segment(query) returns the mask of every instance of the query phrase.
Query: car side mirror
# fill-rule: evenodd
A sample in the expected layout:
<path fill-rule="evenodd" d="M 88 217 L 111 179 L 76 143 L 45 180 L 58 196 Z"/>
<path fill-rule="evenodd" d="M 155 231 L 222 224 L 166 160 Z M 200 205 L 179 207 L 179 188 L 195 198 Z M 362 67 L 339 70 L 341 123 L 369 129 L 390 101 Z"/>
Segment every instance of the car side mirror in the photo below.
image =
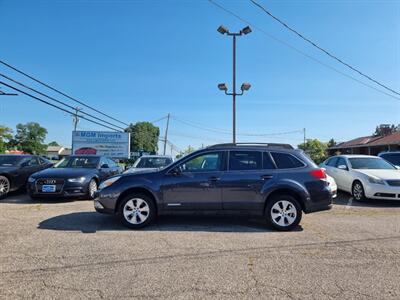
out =
<path fill-rule="evenodd" d="M 109 165 L 107 164 L 103 164 L 102 166 L 101 164 L 101 169 L 105 169 L 109 168 Z"/>
<path fill-rule="evenodd" d="M 169 174 L 173 175 L 174 176 L 180 176 L 182 173 L 181 169 L 178 167 L 175 168 L 171 170 L 170 170 Z"/>
<path fill-rule="evenodd" d="M 345 170 L 347 171 L 348 169 L 349 168 L 345 165 L 340 165 L 339 164 L 338 169 Z"/>

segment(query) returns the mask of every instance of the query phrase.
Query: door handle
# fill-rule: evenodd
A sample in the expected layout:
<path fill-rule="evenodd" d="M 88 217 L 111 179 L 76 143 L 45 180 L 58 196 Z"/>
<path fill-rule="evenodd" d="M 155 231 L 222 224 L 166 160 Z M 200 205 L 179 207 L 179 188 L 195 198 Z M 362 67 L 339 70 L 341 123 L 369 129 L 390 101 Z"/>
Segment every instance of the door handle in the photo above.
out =
<path fill-rule="evenodd" d="M 273 175 L 262 175 L 261 178 L 263 180 L 268 180 L 273 178 Z"/>
<path fill-rule="evenodd" d="M 219 177 L 213 176 L 211 178 L 210 176 L 208 180 L 214 182 L 218 181 L 221 179 Z"/>

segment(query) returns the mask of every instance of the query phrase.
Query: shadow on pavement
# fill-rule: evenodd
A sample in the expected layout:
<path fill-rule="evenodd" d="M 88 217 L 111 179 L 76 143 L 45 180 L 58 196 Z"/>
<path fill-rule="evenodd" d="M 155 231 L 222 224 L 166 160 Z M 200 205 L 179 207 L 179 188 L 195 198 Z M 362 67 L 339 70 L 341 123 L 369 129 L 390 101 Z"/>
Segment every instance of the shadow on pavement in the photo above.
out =
<path fill-rule="evenodd" d="M 352 198 L 351 194 L 345 192 L 340 191 L 338 194 L 337 198 L 334 199 L 333 202 L 336 205 L 341 205 L 348 206 L 346 205 L 357 207 L 362 207 L 381 208 L 400 207 L 400 199 L 398 200 L 381 200 L 369 199 L 362 201 L 357 201 L 353 199 Z"/>
<path fill-rule="evenodd" d="M 154 224 L 140 230 L 143 231 L 171 231 L 216 232 L 244 232 L 248 233 L 255 232 L 276 232 L 266 224 L 263 219 L 259 218 L 218 216 L 159 216 Z M 97 231 L 105 231 L 116 230 L 120 231 L 129 230 L 120 224 L 116 217 L 112 216 L 104 215 L 94 212 L 78 212 L 58 216 L 47 219 L 39 223 L 38 228 L 48 230 L 73 231 L 80 231 L 84 233 L 94 233 Z M 300 225 L 293 231 L 303 231 Z"/>
<path fill-rule="evenodd" d="M 11 192 L 6 198 L 2 199 L 0 199 L 0 205 L 1 203 L 14 204 L 41 204 L 46 203 L 44 204 L 59 203 L 64 203 L 78 201 L 83 201 L 80 199 L 71 199 L 61 198 L 53 199 L 49 198 L 35 199 L 31 199 L 28 194 L 27 195 L 25 191 L 14 191 L 16 192 Z"/>

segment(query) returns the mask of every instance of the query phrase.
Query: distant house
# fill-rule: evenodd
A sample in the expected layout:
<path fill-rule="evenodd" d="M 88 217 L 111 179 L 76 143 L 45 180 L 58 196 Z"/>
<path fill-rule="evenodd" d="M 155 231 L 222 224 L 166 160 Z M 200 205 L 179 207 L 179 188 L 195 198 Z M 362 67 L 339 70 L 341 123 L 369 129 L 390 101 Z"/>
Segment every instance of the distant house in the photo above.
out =
<path fill-rule="evenodd" d="M 381 152 L 390 151 L 400 151 L 400 132 L 394 132 L 386 135 L 376 136 L 370 136 L 360 137 L 346 142 L 340 143 L 328 149 L 329 155 L 340 154 L 356 154 L 377 155 Z"/>
<path fill-rule="evenodd" d="M 53 160 L 57 160 L 61 159 L 66 156 L 71 155 L 71 149 L 65 148 L 61 146 L 48 146 L 47 149 L 46 153 L 46 157 Z"/>

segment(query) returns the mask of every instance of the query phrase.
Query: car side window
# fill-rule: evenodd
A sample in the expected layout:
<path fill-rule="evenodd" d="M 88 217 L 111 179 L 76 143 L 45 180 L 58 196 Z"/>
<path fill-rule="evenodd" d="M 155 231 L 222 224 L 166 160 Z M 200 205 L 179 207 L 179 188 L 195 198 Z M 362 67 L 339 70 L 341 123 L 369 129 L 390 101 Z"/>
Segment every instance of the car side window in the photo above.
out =
<path fill-rule="evenodd" d="M 38 166 L 39 164 L 39 162 L 37 158 L 35 157 L 30 158 L 27 162 L 27 166 Z"/>
<path fill-rule="evenodd" d="M 271 158 L 269 153 L 268 152 L 264 152 L 263 155 L 263 169 L 275 169 L 275 166 Z"/>
<path fill-rule="evenodd" d="M 229 158 L 229 170 L 253 170 L 262 169 L 262 152 L 256 151 L 230 151 Z"/>
<path fill-rule="evenodd" d="M 347 164 L 344 158 L 340 157 L 339 157 L 336 163 L 336 167 L 340 166 L 341 165 L 345 165 L 347 168 Z"/>
<path fill-rule="evenodd" d="M 334 157 L 330 158 L 327 162 L 326 165 L 334 167 L 336 166 L 336 163 L 338 159 L 338 157 Z"/>
<path fill-rule="evenodd" d="M 277 152 L 271 152 L 271 154 L 276 164 L 279 169 L 287 169 L 303 167 L 306 165 L 294 156 L 290 154 Z"/>
<path fill-rule="evenodd" d="M 222 170 L 222 162 L 223 152 L 213 152 L 211 153 L 207 153 L 199 155 L 181 164 L 180 168 L 182 172 L 205 172 L 218 171 Z"/>
<path fill-rule="evenodd" d="M 112 167 L 116 167 L 116 164 L 112 159 L 108 158 L 107 161 L 109 166 Z"/>

